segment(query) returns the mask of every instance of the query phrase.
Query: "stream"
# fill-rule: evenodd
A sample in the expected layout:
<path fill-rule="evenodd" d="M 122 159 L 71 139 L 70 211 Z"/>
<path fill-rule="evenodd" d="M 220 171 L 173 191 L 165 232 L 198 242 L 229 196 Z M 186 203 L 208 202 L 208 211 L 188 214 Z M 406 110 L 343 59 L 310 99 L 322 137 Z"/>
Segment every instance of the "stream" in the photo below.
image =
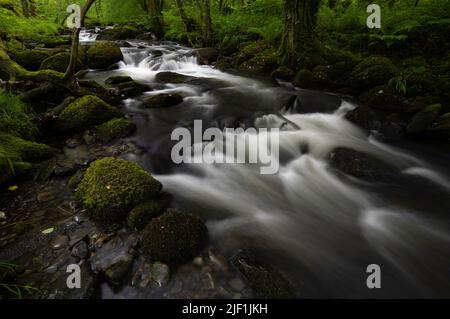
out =
<path fill-rule="evenodd" d="M 175 205 L 199 214 L 206 220 L 212 243 L 229 257 L 245 247 L 256 251 L 285 274 L 302 298 L 351 297 L 366 298 L 450 297 L 450 184 L 447 152 L 401 140 L 392 145 L 383 143 L 374 136 L 370 136 L 344 118 L 345 114 L 357 106 L 350 100 L 334 94 L 300 89 L 289 84 L 268 79 L 247 77 L 237 73 L 221 71 L 211 66 L 200 65 L 192 49 L 171 42 L 155 42 L 129 41 L 132 47 L 122 48 L 124 59 L 115 71 L 91 71 L 85 76 L 102 84 L 111 76 L 126 75 L 152 88 L 142 95 L 124 100 L 121 109 L 137 126 L 137 132 L 129 139 L 145 151 L 141 154 L 128 154 L 127 159 L 137 162 L 154 175 L 174 197 Z M 202 120 L 203 128 L 279 128 L 279 157 L 273 155 L 271 159 L 279 164 L 279 172 L 273 175 L 261 175 L 258 164 L 193 164 L 175 165 L 171 159 L 171 149 L 176 142 L 171 140 L 172 131 L 178 127 L 192 128 L 194 120 Z M 344 175 L 330 166 L 330 155 L 335 149 L 343 147 L 368 154 L 390 166 L 396 173 L 381 182 L 371 182 Z M 185 98 L 181 104 L 169 108 L 147 109 L 142 106 L 144 98 L 162 93 L 177 93 Z M 173 72 L 198 78 L 191 82 L 179 84 L 164 84 L 154 78 L 160 72 Z M 367 289 L 367 265 L 376 264 L 381 267 L 381 289 Z M 255 139 L 253 133 L 224 134 L 225 144 Z M 95 35 L 83 31 L 82 42 L 95 42 Z M 285 108 L 293 95 L 298 96 L 293 108 Z M 112 292 L 104 288 L 102 297 L 111 297 Z"/>

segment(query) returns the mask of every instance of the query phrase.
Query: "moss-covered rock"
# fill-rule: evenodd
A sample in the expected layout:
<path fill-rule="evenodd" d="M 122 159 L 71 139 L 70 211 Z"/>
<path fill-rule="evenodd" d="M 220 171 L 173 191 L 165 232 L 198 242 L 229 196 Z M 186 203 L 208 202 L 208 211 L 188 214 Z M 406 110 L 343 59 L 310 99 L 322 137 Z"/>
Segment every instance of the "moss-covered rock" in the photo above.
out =
<path fill-rule="evenodd" d="M 70 53 L 65 52 L 61 52 L 61 53 L 56 54 L 44 60 L 41 65 L 40 69 L 43 70 L 48 69 L 60 72 L 65 72 L 70 62 Z M 81 70 L 83 66 L 81 62 L 82 61 L 78 61 L 77 66 L 77 70 Z"/>
<path fill-rule="evenodd" d="M 54 150 L 47 145 L 29 141 L 11 135 L 5 134 L 0 134 L 0 152 L 7 156 L 12 162 L 33 162 L 49 158 L 54 155 Z"/>
<path fill-rule="evenodd" d="M 295 294 L 292 285 L 277 271 L 270 266 L 256 258 L 255 255 L 249 252 L 241 252 L 232 259 L 233 264 L 242 274 L 247 280 L 251 287 L 260 298 L 275 299 L 287 299 L 294 298 Z"/>
<path fill-rule="evenodd" d="M 95 44 L 90 47 L 87 52 L 87 56 L 88 66 L 93 69 L 105 69 L 115 63 L 119 62 L 123 60 L 123 55 L 120 48 L 116 43 L 108 41 L 96 41 Z"/>
<path fill-rule="evenodd" d="M 171 196 L 167 194 L 159 194 L 158 197 L 152 200 L 149 200 L 134 207 L 130 212 L 127 219 L 127 223 L 130 228 L 140 230 L 144 228 L 152 219 L 157 217 L 161 215 L 167 207 L 171 200 Z"/>
<path fill-rule="evenodd" d="M 162 93 L 164 94 L 160 94 L 151 96 L 144 101 L 143 106 L 146 108 L 164 108 L 177 105 L 183 102 L 183 98 L 182 96 L 178 94 L 168 93 Z"/>
<path fill-rule="evenodd" d="M 85 169 L 79 169 L 75 174 L 70 177 L 67 183 L 67 189 L 72 192 L 76 192 L 77 189 L 83 178 L 86 171 Z"/>
<path fill-rule="evenodd" d="M 297 74 L 295 77 L 294 82 L 295 85 L 300 87 L 302 88 L 306 88 L 310 87 L 310 86 L 313 81 L 313 73 L 309 70 L 305 69 L 301 69 Z"/>
<path fill-rule="evenodd" d="M 432 126 L 429 131 L 430 134 L 435 137 L 444 138 L 450 138 L 450 113 L 446 113 L 438 118 L 432 125 Z"/>
<path fill-rule="evenodd" d="M 199 63 L 207 65 L 213 63 L 217 61 L 219 57 L 219 52 L 217 49 L 213 48 L 200 48 L 195 51 L 195 53 L 198 58 Z"/>
<path fill-rule="evenodd" d="M 91 218 L 104 224 L 120 222 L 124 220 L 131 209 L 139 203 L 155 197 L 160 191 L 162 187 L 161 183 L 155 179 L 138 165 L 125 160 L 113 158 L 103 158 L 92 163 L 84 175 L 83 179 L 79 185 L 76 193 L 77 197 L 86 207 Z"/>
<path fill-rule="evenodd" d="M 120 111 L 105 102 L 96 96 L 88 95 L 76 100 L 63 110 L 57 119 L 57 128 L 63 132 L 81 132 L 115 118 L 123 117 Z"/>
<path fill-rule="evenodd" d="M 18 63 L 26 69 L 30 71 L 38 71 L 43 61 L 50 57 L 51 53 L 47 51 L 41 50 L 25 50 L 18 53 L 17 52 L 16 58 L 16 62 Z"/>
<path fill-rule="evenodd" d="M 126 137 L 132 134 L 136 129 L 136 125 L 132 122 L 124 118 L 116 118 L 102 124 L 96 128 L 95 133 L 96 138 L 104 142 L 109 142 L 116 139 Z"/>
<path fill-rule="evenodd" d="M 285 81 L 289 81 L 293 79 L 295 75 L 294 71 L 291 69 L 285 66 L 281 66 L 271 73 L 271 77 L 275 79 L 279 79 Z"/>
<path fill-rule="evenodd" d="M 442 108 L 441 104 L 436 104 L 428 106 L 414 116 L 411 121 L 408 125 L 406 130 L 407 134 L 413 135 L 422 133 L 428 129 L 438 117 Z"/>
<path fill-rule="evenodd" d="M 350 85 L 355 89 L 359 91 L 364 91 L 383 84 L 387 83 L 391 78 L 395 76 L 398 71 L 390 59 L 383 57 L 376 56 L 372 56 L 365 59 L 356 66 L 353 70 L 351 74 Z"/>
<path fill-rule="evenodd" d="M 362 94 L 358 99 L 361 104 L 368 106 L 374 109 L 396 112 L 402 110 L 402 101 L 390 87 L 385 85 L 376 87 Z"/>
<path fill-rule="evenodd" d="M 263 74 L 270 73 L 276 69 L 279 65 L 279 58 L 277 54 L 277 51 L 271 48 L 257 54 L 250 59 L 242 63 L 239 67 L 239 69 L 250 73 L 259 74 Z"/>
<path fill-rule="evenodd" d="M 208 233 L 205 225 L 201 219 L 193 215 L 175 210 L 169 210 L 159 217 L 152 220 L 144 230 L 142 246 L 143 251 L 147 254 L 154 260 L 170 263 L 180 263 L 185 262 L 195 257 L 201 250 L 206 242 Z"/>

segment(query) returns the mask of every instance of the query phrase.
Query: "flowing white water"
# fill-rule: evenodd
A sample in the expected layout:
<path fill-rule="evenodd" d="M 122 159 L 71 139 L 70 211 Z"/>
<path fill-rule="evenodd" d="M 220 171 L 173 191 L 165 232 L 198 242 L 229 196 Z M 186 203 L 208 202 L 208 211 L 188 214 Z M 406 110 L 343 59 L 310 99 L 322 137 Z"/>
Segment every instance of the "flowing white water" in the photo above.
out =
<path fill-rule="evenodd" d="M 384 284 L 392 290 L 396 290 L 397 279 L 417 290 L 417 294 L 407 291 L 380 291 L 380 296 L 404 296 L 437 293 L 449 294 L 450 289 L 440 288 L 449 284 L 450 256 L 448 249 L 450 242 L 448 229 L 420 213 L 391 206 L 379 196 L 369 192 L 363 186 L 369 184 L 355 179 L 342 179 L 331 169 L 327 159 L 335 148 L 343 147 L 366 153 L 388 164 L 405 175 L 416 175 L 443 187 L 448 193 L 450 184 L 447 178 L 410 154 L 367 137 L 365 133 L 344 118 L 345 113 L 355 107 L 346 101 L 333 113 L 292 114 L 288 113 L 259 116 L 253 123 L 255 128 L 280 128 L 280 158 L 272 158 L 280 163 L 280 171 L 274 175 L 261 175 L 258 165 L 238 164 L 193 164 L 185 167 L 173 174 L 155 176 L 163 183 L 165 189 L 179 198 L 203 208 L 205 212 L 226 212 L 225 217 L 208 223 L 212 236 L 218 239 L 239 236 L 254 239 L 268 250 L 287 257 L 319 278 L 320 282 L 332 296 L 371 296 L 365 284 L 367 264 L 379 264 L 388 269 Z M 186 84 L 167 84 L 148 93 L 177 92 L 185 95 L 185 103 L 179 107 L 210 110 L 233 106 L 233 99 L 224 102 L 218 93 L 231 92 L 231 96 L 247 95 L 251 101 L 246 101 L 243 107 L 252 110 L 277 103 L 280 88 L 253 79 L 222 72 L 209 66 L 200 66 L 189 48 L 167 44 L 153 45 L 138 49 L 138 43 L 133 43 L 136 47 L 123 49 L 125 58 L 117 72 L 146 83 L 154 83 L 157 72 L 169 71 L 201 78 L 221 80 L 224 84 L 219 89 L 204 91 L 201 86 Z M 239 135 L 225 134 L 225 143 L 245 143 L 246 139 L 252 140 L 256 137 L 245 133 Z"/>

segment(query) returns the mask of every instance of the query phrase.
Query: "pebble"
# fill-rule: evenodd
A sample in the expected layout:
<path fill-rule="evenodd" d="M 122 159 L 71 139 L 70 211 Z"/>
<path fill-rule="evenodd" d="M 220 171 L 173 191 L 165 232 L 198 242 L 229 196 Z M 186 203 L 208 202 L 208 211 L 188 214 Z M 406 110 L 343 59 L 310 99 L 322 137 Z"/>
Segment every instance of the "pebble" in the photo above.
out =
<path fill-rule="evenodd" d="M 51 240 L 50 244 L 53 250 L 54 248 L 55 250 L 60 249 L 68 245 L 69 239 L 67 236 L 61 235 L 62 236 L 58 236 Z"/>
<path fill-rule="evenodd" d="M 53 192 L 42 192 L 37 195 L 37 200 L 40 202 L 47 202 L 52 200 L 55 199 L 56 196 L 55 195 Z"/>
<path fill-rule="evenodd" d="M 233 291 L 237 292 L 241 292 L 246 286 L 242 279 L 238 278 L 233 278 L 235 279 L 230 280 L 228 284 L 232 289 Z"/>
<path fill-rule="evenodd" d="M 152 272 L 151 270 L 153 280 L 158 286 L 159 287 L 163 287 L 167 285 L 169 283 L 170 279 L 170 269 L 168 265 L 159 262 L 155 262 L 152 266 Z"/>
<path fill-rule="evenodd" d="M 0 211 L 0 220 L 6 220 L 6 213 L 2 211 Z"/>

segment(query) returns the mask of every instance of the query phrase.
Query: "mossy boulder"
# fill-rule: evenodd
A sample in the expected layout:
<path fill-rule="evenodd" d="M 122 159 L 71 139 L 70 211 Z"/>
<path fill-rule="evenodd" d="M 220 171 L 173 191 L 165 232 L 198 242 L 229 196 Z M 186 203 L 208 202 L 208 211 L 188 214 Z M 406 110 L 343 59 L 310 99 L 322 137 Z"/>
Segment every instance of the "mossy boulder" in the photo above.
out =
<path fill-rule="evenodd" d="M 390 79 L 396 75 L 398 71 L 397 69 L 390 59 L 383 57 L 376 56 L 372 56 L 365 59 L 356 66 L 351 73 L 350 78 L 350 83 L 353 88 L 358 91 L 365 91 L 374 87 L 387 83 Z"/>
<path fill-rule="evenodd" d="M 450 113 L 446 113 L 438 118 L 432 125 L 430 129 L 429 128 L 429 132 L 432 136 L 440 138 L 446 138 L 446 139 L 450 138 Z"/>
<path fill-rule="evenodd" d="M 291 69 L 285 66 L 282 66 L 278 68 L 271 73 L 271 77 L 275 79 L 279 79 L 283 81 L 289 81 L 293 79 L 295 75 L 294 71 Z"/>
<path fill-rule="evenodd" d="M 279 61 L 278 56 L 275 49 L 271 48 L 255 55 L 255 56 L 248 60 L 242 63 L 239 67 L 239 69 L 250 73 L 259 74 L 263 74 L 270 73 L 277 69 L 279 65 Z"/>
<path fill-rule="evenodd" d="M 83 178 L 86 171 L 86 169 L 79 169 L 75 174 L 70 177 L 67 183 L 67 189 L 72 192 L 76 192 L 77 189 Z"/>
<path fill-rule="evenodd" d="M 123 55 L 120 48 L 116 43 L 109 41 L 96 41 L 95 44 L 90 47 L 87 52 L 87 56 L 88 66 L 93 69 L 106 69 L 113 64 L 119 62 L 123 60 Z"/>
<path fill-rule="evenodd" d="M 102 124 L 96 128 L 95 132 L 96 138 L 104 142 L 109 142 L 116 139 L 126 137 L 132 134 L 136 129 L 136 125 L 128 119 L 122 118 L 116 118 Z"/>
<path fill-rule="evenodd" d="M 131 210 L 128 216 L 127 221 L 128 226 L 132 229 L 142 230 L 152 219 L 157 217 L 161 215 L 167 207 L 171 200 L 171 196 L 167 194 L 161 194 L 154 199 L 146 201 L 138 205 Z"/>
<path fill-rule="evenodd" d="M 81 132 L 108 121 L 114 118 L 118 118 L 122 117 L 121 112 L 117 109 L 108 104 L 96 96 L 88 95 L 76 100 L 63 110 L 60 114 L 57 120 L 57 128 L 63 132 Z"/>
<path fill-rule="evenodd" d="M 177 84 L 186 83 L 188 82 L 197 79 L 194 77 L 185 75 L 173 72 L 161 72 L 156 75 L 156 79 L 159 81 L 166 83 L 170 83 Z"/>
<path fill-rule="evenodd" d="M 164 108 L 177 105 L 183 102 L 183 98 L 182 96 L 178 94 L 168 93 L 162 93 L 164 94 L 160 94 L 151 96 L 144 101 L 143 106 L 146 108 Z"/>
<path fill-rule="evenodd" d="M 175 210 L 168 210 L 167 212 L 151 221 L 144 230 L 143 236 L 142 247 L 143 251 L 147 254 L 154 260 L 174 264 L 186 262 L 195 257 L 201 250 L 206 242 L 208 233 L 206 226 L 201 219 L 193 215 Z"/>
<path fill-rule="evenodd" d="M 66 52 L 62 52 L 57 54 L 56 54 L 44 60 L 41 65 L 40 69 L 43 70 L 47 69 L 56 71 L 61 72 L 65 72 L 70 62 L 70 53 Z M 81 70 L 83 67 L 82 61 L 81 63 L 80 59 L 77 63 L 77 70 Z"/>
<path fill-rule="evenodd" d="M 395 91 L 388 86 L 385 85 L 376 87 L 364 93 L 360 96 L 358 100 L 360 104 L 365 105 L 374 109 L 395 112 L 402 110 L 402 103 L 401 99 L 397 96 Z"/>
<path fill-rule="evenodd" d="M 312 82 L 313 82 L 313 74 L 310 70 L 306 69 L 301 69 L 297 74 L 295 77 L 294 82 L 295 85 L 300 87 L 302 88 L 306 88 L 310 87 Z"/>
<path fill-rule="evenodd" d="M 25 140 L 21 138 L 14 136 L 6 134 L 0 134 L 0 153 L 4 153 L 12 162 L 35 162 L 41 160 L 47 159 L 54 155 L 54 150 L 47 145 Z"/>
<path fill-rule="evenodd" d="M 30 71 L 36 71 L 40 69 L 41 63 L 45 60 L 50 57 L 51 53 L 49 51 L 41 50 L 25 50 L 18 53 L 17 52 L 16 58 L 16 62 L 22 66 L 26 69 Z"/>
<path fill-rule="evenodd" d="M 161 183 L 154 178 L 137 164 L 125 160 L 113 158 L 103 158 L 92 163 L 85 173 L 76 193 L 77 197 L 86 207 L 91 218 L 101 223 L 107 224 L 120 222 L 126 219 L 127 215 L 131 209 L 139 203 L 157 196 L 162 188 Z"/>
<path fill-rule="evenodd" d="M 259 298 L 276 299 L 290 299 L 295 297 L 294 289 L 291 284 L 287 281 L 285 277 L 269 265 L 263 262 L 250 252 L 244 251 L 235 256 L 232 260 L 232 264 L 238 269 L 248 282 Z"/>
<path fill-rule="evenodd" d="M 434 122 L 438 117 L 442 108 L 441 104 L 433 104 L 435 105 L 430 105 L 425 108 L 414 116 L 411 120 L 406 129 L 407 134 L 414 135 L 422 133 L 432 126 Z"/>
<path fill-rule="evenodd" d="M 200 48 L 195 51 L 195 53 L 197 57 L 200 64 L 204 64 L 207 65 L 213 63 L 217 61 L 219 57 L 219 52 L 217 49 L 213 48 Z"/>

